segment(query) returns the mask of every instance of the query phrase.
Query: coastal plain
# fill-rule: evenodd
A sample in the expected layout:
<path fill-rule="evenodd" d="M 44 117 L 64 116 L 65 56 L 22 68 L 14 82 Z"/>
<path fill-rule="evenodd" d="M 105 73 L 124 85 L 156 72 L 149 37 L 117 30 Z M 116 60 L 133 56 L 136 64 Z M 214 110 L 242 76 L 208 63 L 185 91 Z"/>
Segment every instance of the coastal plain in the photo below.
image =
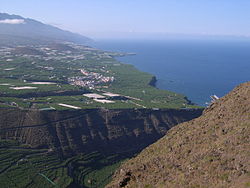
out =
<path fill-rule="evenodd" d="M 118 56 L 131 55 L 122 53 L 110 52 L 104 51 L 90 47 L 67 42 L 68 43 L 60 43 L 33 45 L 11 46 L 2 46 L 0 50 L 0 107 L 12 107 L 24 109 L 53 110 L 79 109 L 100 108 L 116 109 L 139 108 L 197 108 L 193 105 L 183 95 L 168 91 L 155 88 L 156 79 L 153 75 L 139 71 L 131 65 L 121 63 L 114 58 Z"/>

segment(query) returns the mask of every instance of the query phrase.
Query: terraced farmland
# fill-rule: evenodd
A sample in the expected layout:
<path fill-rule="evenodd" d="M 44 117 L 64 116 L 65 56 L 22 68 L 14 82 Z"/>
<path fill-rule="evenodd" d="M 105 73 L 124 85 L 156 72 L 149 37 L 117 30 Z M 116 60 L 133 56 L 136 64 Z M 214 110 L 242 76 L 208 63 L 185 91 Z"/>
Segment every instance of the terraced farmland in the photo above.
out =
<path fill-rule="evenodd" d="M 92 187 L 104 187 L 109 182 L 112 175 L 124 158 L 130 156 L 122 155 L 116 155 L 106 156 L 97 152 L 88 154 L 82 154 L 72 157 L 64 159 L 63 157 L 58 155 L 50 149 L 32 149 L 27 146 L 21 145 L 14 141 L 6 141 L 0 140 L 0 177 L 1 187 L 6 187 L 21 188 L 25 187 L 30 188 L 48 188 L 57 187 L 63 188 L 71 185 L 78 186 L 78 185 L 91 188 Z"/>

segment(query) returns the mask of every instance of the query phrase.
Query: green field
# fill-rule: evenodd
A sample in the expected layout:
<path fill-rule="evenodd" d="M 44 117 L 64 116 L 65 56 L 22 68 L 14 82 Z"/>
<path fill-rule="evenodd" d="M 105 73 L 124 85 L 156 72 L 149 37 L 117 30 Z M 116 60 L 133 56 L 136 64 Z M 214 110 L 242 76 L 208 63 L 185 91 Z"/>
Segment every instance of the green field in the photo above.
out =
<path fill-rule="evenodd" d="M 65 159 L 53 152 L 46 149 L 33 149 L 23 145 L 19 145 L 17 142 L 13 141 L 0 140 L 0 177 L 1 187 L 21 188 L 25 187 L 34 188 L 54 187 L 63 188 L 72 185 L 79 185 L 87 188 L 91 188 L 95 187 L 102 188 L 109 182 L 112 175 L 119 165 L 124 159 L 124 155 L 110 155 L 106 156 L 97 152 L 86 154 L 81 154 Z"/>

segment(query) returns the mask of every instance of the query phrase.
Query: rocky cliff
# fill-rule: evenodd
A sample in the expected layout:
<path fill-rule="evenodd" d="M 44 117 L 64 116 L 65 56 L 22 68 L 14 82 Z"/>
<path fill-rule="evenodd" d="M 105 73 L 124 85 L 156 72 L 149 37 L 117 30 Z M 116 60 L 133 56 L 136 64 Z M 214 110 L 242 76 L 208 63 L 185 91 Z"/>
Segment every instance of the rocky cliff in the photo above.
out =
<path fill-rule="evenodd" d="M 142 188 L 153 188 L 157 187 L 162 188 L 171 187 L 180 188 L 209 188 L 213 187 L 224 188 L 229 188 L 240 187 L 245 188 L 250 187 L 250 82 L 240 85 L 227 95 L 215 102 L 206 109 L 201 117 L 182 124 L 177 125 L 167 132 L 166 136 L 145 149 L 136 157 L 123 164 L 114 176 L 113 182 L 107 188 L 125 187 Z"/>
<path fill-rule="evenodd" d="M 125 109 L 117 110 L 95 109 L 71 111 L 37 111 L 29 110 L 29 111 L 14 109 L 0 109 L 0 135 L 1 139 L 13 139 L 37 148 L 49 148 L 57 151 L 65 156 L 73 155 L 82 152 L 100 151 L 109 152 L 122 152 L 132 150 L 138 150 L 152 143 L 164 135 L 168 129 L 179 123 L 195 118 L 201 115 L 202 109 L 179 110 L 171 109 L 160 110 L 144 109 Z"/>

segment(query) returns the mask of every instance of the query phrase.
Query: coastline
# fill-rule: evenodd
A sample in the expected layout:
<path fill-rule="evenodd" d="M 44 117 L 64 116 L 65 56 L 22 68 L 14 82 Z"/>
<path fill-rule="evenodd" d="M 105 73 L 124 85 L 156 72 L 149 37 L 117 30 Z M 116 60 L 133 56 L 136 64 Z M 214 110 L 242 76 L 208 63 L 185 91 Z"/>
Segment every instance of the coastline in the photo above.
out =
<path fill-rule="evenodd" d="M 160 89 L 164 89 L 183 94 L 188 97 L 191 101 L 204 107 L 206 106 L 206 102 L 210 101 L 210 95 L 215 94 L 220 97 L 222 97 L 237 85 L 241 83 L 249 80 L 249 64 L 248 60 L 250 56 L 248 52 L 250 48 L 249 43 L 232 41 L 232 40 L 219 41 L 201 40 L 167 40 L 163 41 L 151 40 L 130 40 L 130 41 L 123 39 L 109 40 L 103 39 L 96 42 L 95 46 L 101 49 L 112 51 L 125 52 L 134 52 L 138 55 L 134 56 L 117 57 L 118 60 L 126 63 L 135 65 L 139 70 L 150 73 L 156 76 L 158 80 L 156 86 Z M 212 55 L 217 53 L 217 59 Z M 217 71 L 213 71 L 215 67 Z M 246 58 L 241 58 L 243 56 Z M 232 66 L 227 66 L 229 64 Z"/>
<path fill-rule="evenodd" d="M 201 108 L 204 108 L 204 106 L 199 105 L 190 100 L 187 95 L 181 94 L 179 93 L 171 90 L 159 88 L 156 85 L 157 81 L 158 81 L 156 76 L 153 74 L 149 72 L 145 72 L 141 70 L 139 70 L 136 66 L 132 64 L 126 63 L 125 62 L 118 59 L 117 60 L 117 56 L 119 58 L 120 57 L 124 57 L 134 55 L 138 55 L 135 53 L 126 52 L 122 53 L 118 52 L 112 57 L 117 61 L 118 61 L 122 64 L 127 65 L 131 65 L 135 70 L 139 72 L 144 73 L 151 75 L 151 79 L 148 83 L 148 85 L 154 87 L 156 89 L 169 92 L 172 92 L 179 95 L 183 95 L 183 98 L 187 101 L 187 105 L 194 105 Z M 116 53 L 115 51 L 114 53 Z"/>
<path fill-rule="evenodd" d="M 159 89 L 161 88 L 156 87 L 156 85 L 157 81 L 158 81 L 156 76 L 154 75 L 152 75 L 152 78 L 150 82 L 149 81 L 149 85 L 158 89 Z M 196 104 L 189 99 L 188 98 L 187 96 L 184 96 L 184 98 L 188 103 L 186 104 L 191 105 L 198 105 Z M 166 89 L 161 89 L 163 90 L 164 90 Z M 170 90 L 165 90 L 168 91 Z M 175 91 L 170 91 L 173 92 Z"/>
<path fill-rule="evenodd" d="M 67 77 L 59 76 L 53 79 L 57 81 L 61 81 L 62 84 L 57 84 L 56 87 L 37 85 L 38 90 L 31 91 L 29 90 L 18 91 L 12 90 L 8 85 L 13 84 L 20 86 L 24 86 L 26 84 L 26 80 L 30 80 L 31 75 L 34 70 L 36 70 L 36 65 L 32 64 L 27 68 L 23 67 L 15 72 L 17 79 L 22 72 L 27 72 L 27 77 L 24 82 L 16 79 L 12 80 L 1 80 L 1 83 L 9 83 L 5 86 L 2 86 L 2 91 L 6 92 L 1 97 L 2 105 L 9 106 L 16 106 L 22 108 L 52 109 L 60 110 L 64 110 L 68 108 L 75 107 L 82 109 L 95 108 L 118 109 L 135 108 L 133 109 L 142 108 L 158 109 L 169 108 L 179 109 L 184 108 L 197 108 L 198 106 L 191 105 L 184 95 L 172 91 L 167 89 L 161 89 L 157 87 L 157 79 L 155 75 L 141 70 L 132 64 L 127 63 L 119 60 L 120 56 L 133 53 L 110 52 L 88 47 L 87 49 L 83 49 L 75 54 L 69 56 L 63 53 L 69 60 L 71 62 L 72 58 L 78 58 L 79 53 L 89 54 L 84 61 L 86 64 L 82 64 L 84 60 L 79 60 L 78 64 L 70 64 L 73 68 L 67 71 Z M 82 75 L 78 72 L 84 67 L 91 72 L 91 77 L 88 78 L 89 80 L 82 81 Z M 105 100 L 97 100 L 82 95 L 86 92 L 91 93 L 94 95 L 99 95 Z M 32 74 L 32 80 L 40 81 L 45 79 L 38 73 L 34 78 Z M 55 69 L 60 68 L 61 64 L 66 62 L 61 59 L 59 64 L 53 64 L 52 71 Z M 73 79 L 74 83 L 64 84 L 65 79 L 69 81 L 69 78 Z M 12 63 L 13 66 L 19 64 L 19 59 L 15 59 Z M 99 81 L 105 77 L 114 79 L 110 82 L 106 80 L 102 81 Z M 106 96 L 106 93 L 110 93 L 117 96 L 124 96 L 120 97 Z M 36 63 L 43 65 L 43 61 L 38 59 Z M 3 72 L 3 75 L 9 76 L 7 72 Z M 75 46 L 73 47 L 81 49 L 81 47 Z M 60 69 L 63 73 L 66 69 Z M 79 73 L 80 78 L 75 77 Z M 99 75 L 97 81 L 95 75 Z M 87 83 L 94 83 L 91 85 L 86 85 Z M 8 64 L 2 64 L 8 67 Z M 78 80 L 81 81 L 79 86 Z M 52 74 L 51 70 L 48 74 Z"/>

